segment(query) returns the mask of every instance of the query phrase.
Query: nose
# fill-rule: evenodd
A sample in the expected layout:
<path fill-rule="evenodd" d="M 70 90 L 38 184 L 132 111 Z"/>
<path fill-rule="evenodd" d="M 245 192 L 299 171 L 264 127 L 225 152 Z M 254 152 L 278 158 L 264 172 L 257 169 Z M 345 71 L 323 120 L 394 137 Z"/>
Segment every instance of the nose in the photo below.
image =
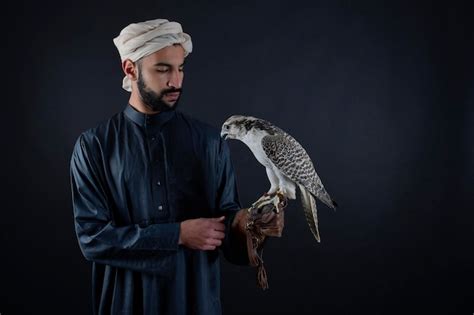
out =
<path fill-rule="evenodd" d="M 176 71 L 172 71 L 167 84 L 169 88 L 174 88 L 178 89 L 181 88 L 183 76 L 182 72 L 178 70 L 174 70 Z"/>

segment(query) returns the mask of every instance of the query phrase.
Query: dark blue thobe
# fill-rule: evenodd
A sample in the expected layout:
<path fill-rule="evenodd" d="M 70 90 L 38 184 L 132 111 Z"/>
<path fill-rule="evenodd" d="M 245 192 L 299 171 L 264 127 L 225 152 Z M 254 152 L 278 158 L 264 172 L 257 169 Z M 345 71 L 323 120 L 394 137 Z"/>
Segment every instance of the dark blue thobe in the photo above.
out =
<path fill-rule="evenodd" d="M 221 314 L 219 251 L 207 251 L 193 250 L 178 245 L 180 222 L 192 218 L 226 216 L 226 237 L 221 248 L 226 258 L 233 263 L 244 264 L 248 262 L 244 251 L 239 248 L 236 235 L 230 234 L 230 224 L 240 207 L 234 174 L 227 144 L 220 138 L 218 129 L 174 110 L 153 115 L 141 114 L 128 104 L 123 111 L 97 126 L 82 133 L 77 140 L 71 159 L 71 181 L 75 226 L 80 247 L 85 257 L 93 263 L 93 308 L 95 314 Z"/>

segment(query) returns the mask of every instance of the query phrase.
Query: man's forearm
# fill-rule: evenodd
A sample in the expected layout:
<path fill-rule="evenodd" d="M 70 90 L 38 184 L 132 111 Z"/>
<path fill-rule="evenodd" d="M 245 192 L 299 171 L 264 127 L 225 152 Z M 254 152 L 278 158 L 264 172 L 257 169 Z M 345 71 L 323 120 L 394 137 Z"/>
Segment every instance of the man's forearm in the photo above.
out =
<path fill-rule="evenodd" d="M 92 261 L 113 266 L 141 272 L 161 273 L 166 274 L 175 262 L 175 254 L 178 250 L 179 227 L 179 223 L 168 223 L 152 224 L 146 227 L 141 227 L 137 225 L 132 225 L 117 227 L 111 224 L 101 224 L 90 219 L 86 222 L 82 219 L 76 221 L 76 231 L 78 238 L 80 247 L 86 259 Z"/>

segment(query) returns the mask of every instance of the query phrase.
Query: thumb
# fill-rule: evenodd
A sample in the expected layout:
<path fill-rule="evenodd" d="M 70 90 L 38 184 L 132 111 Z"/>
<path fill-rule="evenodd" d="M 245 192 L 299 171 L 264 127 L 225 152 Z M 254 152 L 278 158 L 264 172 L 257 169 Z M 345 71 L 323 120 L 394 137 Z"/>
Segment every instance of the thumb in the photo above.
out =
<path fill-rule="evenodd" d="M 222 216 L 218 218 L 211 218 L 211 220 L 218 222 L 222 222 L 225 218 L 225 216 Z"/>

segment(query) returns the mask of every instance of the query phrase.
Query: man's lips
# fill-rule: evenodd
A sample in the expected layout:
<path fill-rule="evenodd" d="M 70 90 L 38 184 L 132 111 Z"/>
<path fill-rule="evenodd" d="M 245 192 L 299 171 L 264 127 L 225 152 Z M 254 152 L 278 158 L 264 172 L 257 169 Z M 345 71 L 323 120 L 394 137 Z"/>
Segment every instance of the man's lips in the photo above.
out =
<path fill-rule="evenodd" d="M 174 92 L 170 93 L 166 93 L 165 96 L 168 98 L 175 99 L 179 97 L 180 93 L 181 92 Z"/>

